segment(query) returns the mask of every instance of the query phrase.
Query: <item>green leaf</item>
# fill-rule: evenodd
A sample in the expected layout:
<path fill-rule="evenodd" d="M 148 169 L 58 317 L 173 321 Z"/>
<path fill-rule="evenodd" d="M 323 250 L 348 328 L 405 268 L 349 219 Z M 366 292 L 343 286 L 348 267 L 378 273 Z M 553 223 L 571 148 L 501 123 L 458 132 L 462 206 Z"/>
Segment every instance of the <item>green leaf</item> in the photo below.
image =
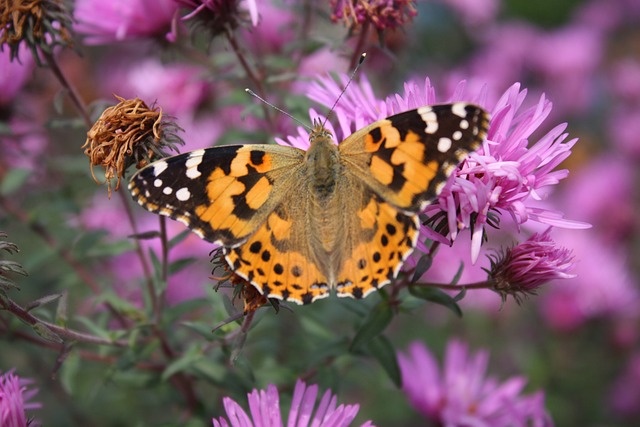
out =
<path fill-rule="evenodd" d="M 433 257 L 427 254 L 423 254 L 419 259 L 415 268 L 413 276 L 410 283 L 414 283 L 417 281 L 429 270 L 432 265 L 433 261 Z"/>
<path fill-rule="evenodd" d="M 352 352 L 367 344 L 374 338 L 381 334 L 390 323 L 393 317 L 393 315 L 390 305 L 385 301 L 380 301 L 368 315 L 363 324 L 357 332 L 351 344 L 350 349 Z"/>
<path fill-rule="evenodd" d="M 35 300 L 26 305 L 25 308 L 28 312 L 36 308 L 46 304 L 50 303 L 59 299 L 62 295 L 63 294 L 51 294 L 53 295 L 48 295 Z"/>
<path fill-rule="evenodd" d="M 63 343 L 62 338 L 55 333 L 51 331 L 48 327 L 40 323 L 35 323 L 37 324 L 32 325 L 33 330 L 42 338 L 48 341 L 60 344 Z"/>
<path fill-rule="evenodd" d="M 6 260 L 0 260 L 0 270 L 2 270 L 26 276 L 28 275 L 26 271 L 22 266 L 22 265 L 14 261 Z"/>
<path fill-rule="evenodd" d="M 161 379 L 166 382 L 170 377 L 177 373 L 184 371 L 192 367 L 200 360 L 204 357 L 201 349 L 199 345 L 195 345 L 191 347 L 178 358 L 168 365 L 162 374 Z"/>
<path fill-rule="evenodd" d="M 367 348 L 369 352 L 380 364 L 389 377 L 399 389 L 402 385 L 401 373 L 397 359 L 397 354 L 395 349 L 389 340 L 384 335 L 380 335 L 369 341 Z"/>
<path fill-rule="evenodd" d="M 174 261 L 170 263 L 169 268 L 169 274 L 174 274 L 193 264 L 197 261 L 197 259 L 192 257 L 187 257 L 189 258 L 182 258 Z"/>
<path fill-rule="evenodd" d="M 173 248 L 183 241 L 191 234 L 191 230 L 187 229 L 174 236 L 172 239 L 169 240 L 168 244 L 168 248 L 171 249 Z"/>
<path fill-rule="evenodd" d="M 427 287 L 409 286 L 409 290 L 412 295 L 418 298 L 442 305 L 452 310 L 457 316 L 462 317 L 462 311 L 456 302 L 456 300 L 452 297 L 438 288 L 431 286 Z"/>
<path fill-rule="evenodd" d="M 62 293 L 57 306 L 55 320 L 56 324 L 60 326 L 66 326 L 68 318 L 68 294 L 66 290 L 62 292 Z"/>
<path fill-rule="evenodd" d="M 9 169 L 7 173 L 4 175 L 4 179 L 0 183 L 0 195 L 7 196 L 15 192 L 21 188 L 30 176 L 32 172 L 30 170 L 17 168 L 15 169 Z"/>

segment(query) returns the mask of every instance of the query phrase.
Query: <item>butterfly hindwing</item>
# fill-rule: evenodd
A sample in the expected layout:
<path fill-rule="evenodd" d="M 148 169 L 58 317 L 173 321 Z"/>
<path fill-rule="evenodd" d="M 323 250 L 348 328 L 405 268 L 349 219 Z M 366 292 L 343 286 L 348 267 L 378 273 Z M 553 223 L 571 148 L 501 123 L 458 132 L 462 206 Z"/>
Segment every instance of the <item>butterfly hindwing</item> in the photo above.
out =
<path fill-rule="evenodd" d="M 372 124 L 352 134 L 340 144 L 340 151 L 347 170 L 364 180 L 368 186 L 396 207 L 409 212 L 418 212 L 438 196 L 450 175 L 460 162 L 472 151 L 478 148 L 486 136 L 489 119 L 487 114 L 479 107 L 464 103 L 447 104 L 427 106 L 395 115 Z"/>
<path fill-rule="evenodd" d="M 260 227 L 245 243 L 238 247 L 225 249 L 225 258 L 235 272 L 249 281 L 265 296 L 303 304 L 328 296 L 330 287 L 326 275 L 322 270 L 311 249 L 310 238 L 312 232 L 309 228 L 305 210 L 295 208 L 304 205 L 304 194 L 300 186 L 292 187 L 286 202 L 281 204 L 271 213 Z"/>
<path fill-rule="evenodd" d="M 144 168 L 132 177 L 129 188 L 135 200 L 147 210 L 181 221 L 204 239 L 227 246 L 239 245 L 260 226 L 286 193 L 283 189 L 295 176 L 295 170 L 302 162 L 304 151 L 298 149 L 276 145 L 243 145 L 217 147 L 185 153 L 155 162 Z"/>

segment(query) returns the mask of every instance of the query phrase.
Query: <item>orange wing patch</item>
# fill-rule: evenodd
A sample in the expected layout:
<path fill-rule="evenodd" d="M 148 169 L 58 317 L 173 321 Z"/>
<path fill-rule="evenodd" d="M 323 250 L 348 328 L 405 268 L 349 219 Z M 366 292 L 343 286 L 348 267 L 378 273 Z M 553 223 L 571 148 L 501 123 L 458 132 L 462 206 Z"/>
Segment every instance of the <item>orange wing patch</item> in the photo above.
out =
<path fill-rule="evenodd" d="M 265 222 L 245 243 L 238 247 L 225 249 L 226 259 L 236 273 L 250 282 L 265 296 L 282 300 L 291 301 L 301 304 L 307 304 L 330 295 L 326 276 L 320 271 L 315 263 L 306 240 L 300 239 L 302 230 L 293 227 L 303 227 L 303 223 L 296 221 L 290 217 L 286 209 L 281 206 L 270 214 Z"/>
<path fill-rule="evenodd" d="M 418 234 L 418 220 L 417 215 L 407 215 L 400 212 L 396 208 L 372 194 L 371 198 L 364 209 L 358 212 L 358 216 L 360 231 L 358 235 L 365 235 L 372 236 L 370 240 L 358 242 L 351 252 L 346 254 L 346 258 L 338 275 L 336 287 L 338 296 L 347 296 L 357 298 L 362 298 L 377 289 L 387 284 L 396 277 L 404 261 L 411 253 L 415 245 Z"/>

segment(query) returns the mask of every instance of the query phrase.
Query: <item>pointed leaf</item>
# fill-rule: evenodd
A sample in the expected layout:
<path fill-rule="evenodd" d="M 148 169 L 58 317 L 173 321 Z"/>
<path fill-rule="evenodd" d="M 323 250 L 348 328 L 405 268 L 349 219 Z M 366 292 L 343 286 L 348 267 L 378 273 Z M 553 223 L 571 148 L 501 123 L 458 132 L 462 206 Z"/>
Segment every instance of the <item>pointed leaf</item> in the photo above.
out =
<path fill-rule="evenodd" d="M 52 332 L 49 328 L 44 325 L 40 323 L 32 324 L 32 327 L 37 334 L 42 338 L 48 341 L 61 344 L 64 341 L 56 333 Z"/>
<path fill-rule="evenodd" d="M 412 295 L 418 298 L 442 305 L 452 310 L 457 316 L 462 317 L 462 311 L 454 298 L 441 290 L 433 286 L 425 287 L 409 286 L 409 290 Z"/>
<path fill-rule="evenodd" d="M 411 278 L 411 283 L 415 283 L 417 281 L 429 270 L 432 265 L 433 261 L 433 257 L 427 254 L 423 254 L 417 262 L 412 279 Z"/>
<path fill-rule="evenodd" d="M 357 332 L 351 344 L 350 351 L 355 351 L 383 332 L 392 320 L 393 316 L 392 310 L 388 303 L 382 301 L 374 307 L 372 311 L 368 315 L 363 324 Z"/>
<path fill-rule="evenodd" d="M 46 296 L 45 296 L 31 302 L 24 307 L 28 311 L 33 310 L 33 309 L 52 302 L 57 300 L 63 295 L 61 294 L 54 294 Z"/>
<path fill-rule="evenodd" d="M 402 385 L 401 373 L 397 359 L 397 354 L 395 349 L 389 340 L 383 335 L 379 335 L 370 341 L 367 347 L 371 355 L 376 358 L 389 377 L 399 389 Z"/>

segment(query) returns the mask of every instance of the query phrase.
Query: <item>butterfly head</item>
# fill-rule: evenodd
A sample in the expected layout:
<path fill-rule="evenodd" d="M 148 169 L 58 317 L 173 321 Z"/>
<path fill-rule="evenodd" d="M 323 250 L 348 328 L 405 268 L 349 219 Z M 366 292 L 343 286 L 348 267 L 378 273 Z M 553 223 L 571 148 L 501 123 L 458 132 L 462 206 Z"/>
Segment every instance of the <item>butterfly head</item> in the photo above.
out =
<path fill-rule="evenodd" d="M 309 139 L 310 145 L 314 145 L 315 142 L 322 140 L 326 140 L 333 141 L 333 135 L 325 126 L 324 122 L 319 119 L 315 119 L 313 122 L 313 126 L 311 131 L 309 135 Z"/>

